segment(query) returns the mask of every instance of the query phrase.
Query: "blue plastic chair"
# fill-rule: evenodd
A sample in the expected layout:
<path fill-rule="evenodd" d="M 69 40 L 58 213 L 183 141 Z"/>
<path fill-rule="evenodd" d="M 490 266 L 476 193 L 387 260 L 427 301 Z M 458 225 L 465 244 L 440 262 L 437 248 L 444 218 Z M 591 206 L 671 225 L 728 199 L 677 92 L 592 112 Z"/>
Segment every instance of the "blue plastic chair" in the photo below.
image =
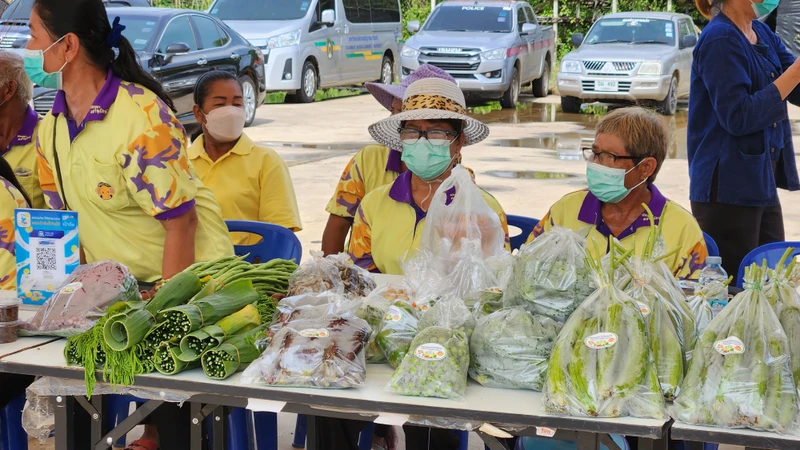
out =
<path fill-rule="evenodd" d="M 28 437 L 22 426 L 22 411 L 24 407 L 26 399 L 25 393 L 23 392 L 1 408 L 0 409 L 0 450 L 28 450 Z"/>
<path fill-rule="evenodd" d="M 739 268 L 737 280 L 737 286 L 743 287 L 744 272 L 746 267 L 754 263 L 761 265 L 765 258 L 769 267 L 774 267 L 780 260 L 787 248 L 791 247 L 795 249 L 790 258 L 794 258 L 800 255 L 800 242 L 776 242 L 774 243 L 766 244 L 755 249 L 748 253 L 742 261 Z"/>
<path fill-rule="evenodd" d="M 235 254 L 239 256 L 249 254 L 246 260 L 252 263 L 257 261 L 264 262 L 277 258 L 293 260 L 299 264 L 302 254 L 302 246 L 299 240 L 291 230 L 277 225 L 262 222 L 231 220 L 225 222 L 230 232 L 241 232 L 254 234 L 259 236 L 263 239 L 255 245 L 238 245 L 234 247 Z"/>
<path fill-rule="evenodd" d="M 523 216 L 507 215 L 508 227 L 515 227 L 521 230 L 521 233 L 510 238 L 511 248 L 512 251 L 517 250 L 524 244 L 540 220 L 538 219 Z"/>
<path fill-rule="evenodd" d="M 704 232 L 703 234 L 708 253 L 708 256 L 712 256 L 716 257 L 720 256 L 719 248 L 718 246 L 711 236 Z"/>

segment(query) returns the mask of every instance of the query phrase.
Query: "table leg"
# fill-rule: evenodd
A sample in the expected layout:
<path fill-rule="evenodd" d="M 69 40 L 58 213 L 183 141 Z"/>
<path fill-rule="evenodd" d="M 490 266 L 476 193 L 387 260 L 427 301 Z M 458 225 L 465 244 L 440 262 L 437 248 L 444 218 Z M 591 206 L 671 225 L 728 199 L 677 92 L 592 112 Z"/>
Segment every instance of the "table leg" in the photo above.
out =
<path fill-rule="evenodd" d="M 316 426 L 316 417 L 308 415 L 306 417 L 306 431 L 307 429 L 306 438 L 306 450 L 318 450 L 319 444 L 317 437 Z"/>
<path fill-rule="evenodd" d="M 202 450 L 203 432 L 203 421 L 199 418 L 201 414 L 202 404 L 193 401 L 190 405 L 191 416 L 190 441 L 190 446 L 191 450 Z"/>
<path fill-rule="evenodd" d="M 226 420 L 225 411 L 225 407 L 219 405 L 214 411 L 212 415 L 213 429 L 214 430 L 212 448 L 214 450 L 225 450 L 226 437 L 225 434 L 225 424 Z"/>
<path fill-rule="evenodd" d="M 664 437 L 665 438 L 659 439 L 638 438 L 638 450 L 669 450 L 669 445 L 668 438 Z M 699 450 L 702 450 L 702 443 L 698 443 L 700 444 Z M 693 446 L 692 450 L 696 450 Z"/>
<path fill-rule="evenodd" d="M 586 432 L 578 432 L 577 446 L 577 450 L 599 450 L 599 438 L 598 434 Z"/>
<path fill-rule="evenodd" d="M 55 450 L 76 450 L 74 444 L 74 428 L 73 424 L 74 414 L 74 398 L 65 396 L 57 396 L 53 399 L 55 410 Z"/>

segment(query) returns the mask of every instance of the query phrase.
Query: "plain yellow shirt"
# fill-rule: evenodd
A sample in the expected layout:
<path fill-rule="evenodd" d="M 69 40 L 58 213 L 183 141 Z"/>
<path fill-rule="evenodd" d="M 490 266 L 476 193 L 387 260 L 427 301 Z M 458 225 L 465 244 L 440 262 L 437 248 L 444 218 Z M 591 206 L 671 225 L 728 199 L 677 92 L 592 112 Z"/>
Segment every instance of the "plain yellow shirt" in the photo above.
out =
<path fill-rule="evenodd" d="M 37 162 L 36 141 L 40 118 L 36 112 L 29 106 L 26 113 L 26 118 L 17 135 L 8 148 L 2 155 L 12 168 L 17 179 L 32 203 L 31 207 L 37 209 L 47 209 L 42 190 L 39 183 L 39 174 Z"/>
<path fill-rule="evenodd" d="M 16 208 L 27 208 L 28 206 L 24 198 L 17 188 L 11 182 L 0 176 L 0 290 L 12 290 L 16 289 L 16 268 L 15 245 L 14 212 Z"/>
<path fill-rule="evenodd" d="M 139 85 L 122 81 L 110 74 L 106 83 L 77 132 L 74 122 L 66 118 L 63 91 L 58 93 L 53 108 L 40 124 L 37 149 L 39 156 L 40 182 L 50 208 L 61 209 L 65 205 L 78 214 L 80 240 L 88 263 L 104 260 L 112 260 L 125 264 L 139 281 L 150 282 L 160 280 L 166 232 L 161 221 L 195 207 L 198 219 L 195 241 L 195 261 L 207 261 L 234 254 L 233 246 L 219 207 L 210 190 L 204 186 L 188 160 L 185 130 L 166 105 L 152 92 Z M 56 177 L 56 150 L 53 145 L 56 128 L 57 153 L 61 171 L 63 191 Z"/>
<path fill-rule="evenodd" d="M 188 154 L 203 183 L 211 189 L 220 205 L 224 220 L 244 220 L 265 222 L 279 225 L 296 232 L 302 229 L 298 206 L 292 182 L 287 165 L 274 150 L 256 145 L 246 134 L 242 134 L 235 146 L 216 161 L 212 161 L 205 150 L 203 136 L 198 137 L 190 148 Z M 237 232 L 233 239 L 236 244 L 252 244 L 256 238 Z"/>

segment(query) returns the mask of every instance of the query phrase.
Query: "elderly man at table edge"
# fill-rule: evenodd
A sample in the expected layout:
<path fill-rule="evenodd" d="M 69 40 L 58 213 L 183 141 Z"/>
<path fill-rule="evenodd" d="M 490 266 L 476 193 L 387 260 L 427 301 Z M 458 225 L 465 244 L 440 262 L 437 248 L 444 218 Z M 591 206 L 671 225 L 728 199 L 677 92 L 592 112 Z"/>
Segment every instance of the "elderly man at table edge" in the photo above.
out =
<path fill-rule="evenodd" d="M 646 203 L 653 214 L 656 226 L 666 219 L 661 229 L 667 252 L 678 250 L 665 260 L 675 276 L 686 279 L 697 279 L 708 255 L 703 235 L 698 223 L 689 212 L 663 195 L 654 184 L 666 156 L 669 139 L 667 131 L 656 115 L 641 108 L 633 107 L 615 110 L 603 118 L 596 127 L 596 135 L 592 148 L 583 150 L 587 162 L 586 175 L 589 188 L 566 195 L 553 205 L 528 238 L 528 243 L 554 226 L 561 226 L 579 232 L 588 231 L 589 248 L 608 252 L 608 237 L 613 236 L 620 240 L 621 244 L 638 252 L 642 250 L 650 228 L 649 217 L 642 205 Z"/>
<path fill-rule="evenodd" d="M 24 61 L 22 57 L 9 51 L 0 51 L 0 149 L 2 155 L 11 166 L 16 177 L 22 187 L 31 200 L 31 207 L 41 209 L 46 207 L 42 190 L 39 184 L 35 137 L 39 127 L 40 118 L 30 105 L 33 91 L 33 85 L 24 70 Z"/>

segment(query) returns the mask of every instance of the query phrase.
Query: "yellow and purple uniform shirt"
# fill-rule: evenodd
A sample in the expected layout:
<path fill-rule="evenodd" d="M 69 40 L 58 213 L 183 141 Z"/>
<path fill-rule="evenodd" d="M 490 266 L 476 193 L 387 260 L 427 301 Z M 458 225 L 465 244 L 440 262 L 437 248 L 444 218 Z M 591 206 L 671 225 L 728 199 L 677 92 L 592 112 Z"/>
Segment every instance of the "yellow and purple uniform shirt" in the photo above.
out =
<path fill-rule="evenodd" d="M 235 146 L 226 154 L 214 162 L 205 152 L 203 136 L 198 137 L 188 151 L 189 158 L 204 184 L 211 189 L 221 208 L 224 220 L 244 220 L 265 222 L 279 225 L 296 232 L 302 229 L 300 217 L 294 189 L 288 168 L 285 163 L 275 151 L 269 148 L 257 146 L 246 134 L 242 134 Z M 254 244 L 260 238 L 237 232 L 234 237 L 235 244 Z"/>
<path fill-rule="evenodd" d="M 14 211 L 17 208 L 27 208 L 28 206 L 23 196 L 17 188 L 10 182 L 4 178 L 0 176 L 0 290 L 12 290 L 16 289 L 16 269 L 15 246 Z"/>
<path fill-rule="evenodd" d="M 393 182 L 376 189 L 365 196 L 356 213 L 349 250 L 350 258 L 359 266 L 373 272 L 396 275 L 402 275 L 402 262 L 408 251 L 419 248 L 424 228 L 426 213 L 414 203 L 411 188 L 411 171 L 406 171 Z M 484 199 L 492 209 L 498 214 L 505 236 L 507 248 L 509 239 L 506 215 L 496 199 L 486 192 L 481 190 Z M 449 193 L 450 202 L 456 194 L 454 190 Z"/>
<path fill-rule="evenodd" d="M 160 221 L 180 216 L 195 208 L 198 218 L 195 242 L 196 261 L 205 261 L 233 254 L 233 247 L 219 207 L 210 190 L 201 183 L 187 156 L 187 140 L 184 129 L 165 103 L 152 92 L 137 84 L 126 82 L 110 73 L 82 124 L 78 124 L 66 115 L 66 103 L 63 91 L 58 92 L 52 110 L 43 120 L 39 128 L 37 143 L 40 183 L 49 206 L 54 209 L 68 208 L 79 213 L 80 240 L 88 263 L 109 259 L 125 264 L 139 281 L 150 282 L 160 279 L 166 232 Z"/>
<path fill-rule="evenodd" d="M 681 206 L 665 198 L 655 186 L 650 185 L 651 197 L 648 206 L 654 215 L 655 225 L 659 225 L 663 221 L 667 221 L 661 228 L 664 243 L 668 252 L 678 249 L 677 253 L 665 261 L 676 277 L 684 279 L 697 279 L 704 266 L 708 253 L 702 232 L 695 218 Z M 587 242 L 590 250 L 594 252 L 598 249 L 607 253 L 609 244 L 608 239 L 613 234 L 602 218 L 600 200 L 586 189 L 568 194 L 553 205 L 531 234 L 527 241 L 531 241 L 554 226 L 558 226 L 582 233 L 589 229 Z M 644 248 L 651 226 L 648 214 L 644 212 L 632 224 L 616 237 L 627 249 L 633 249 L 639 255 Z"/>
<path fill-rule="evenodd" d="M 402 172 L 401 152 L 381 145 L 369 145 L 364 147 L 353 157 L 345 168 L 334 194 L 325 210 L 330 214 L 353 220 L 361 202 L 367 194 L 380 187 L 393 182 Z"/>
<path fill-rule="evenodd" d="M 36 142 L 35 138 L 40 120 L 40 116 L 28 105 L 23 123 L 16 135 L 7 148 L 1 154 L 12 168 L 17 179 L 32 203 L 31 207 L 38 209 L 45 209 L 46 205 L 41 187 L 39 183 L 39 174 L 37 160 Z"/>

